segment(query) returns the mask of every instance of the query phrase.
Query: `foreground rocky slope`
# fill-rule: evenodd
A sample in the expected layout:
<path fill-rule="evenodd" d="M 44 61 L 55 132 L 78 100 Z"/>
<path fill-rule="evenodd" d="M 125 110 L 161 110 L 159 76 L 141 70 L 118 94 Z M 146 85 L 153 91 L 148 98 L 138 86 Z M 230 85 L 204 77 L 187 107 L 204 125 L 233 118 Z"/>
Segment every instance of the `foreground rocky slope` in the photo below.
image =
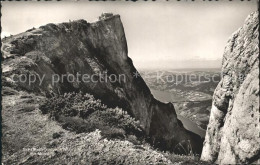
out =
<path fill-rule="evenodd" d="M 259 46 L 259 32 L 258 34 L 259 27 L 258 12 L 254 12 L 248 16 L 243 26 L 235 32 L 229 40 L 224 52 L 224 55 L 222 65 L 222 79 L 218 85 L 214 93 L 210 119 L 206 135 L 201 159 L 205 161 L 215 162 L 221 164 L 252 163 L 259 163 L 260 155 L 260 139 L 259 134 L 260 130 L 259 125 Z"/>
<path fill-rule="evenodd" d="M 3 91 L 3 97 L 2 102 L 3 106 L 2 111 L 2 158 L 1 162 L 4 164 L 27 164 L 25 165 L 34 164 L 66 164 L 70 165 L 79 164 L 154 164 L 174 164 L 178 165 L 185 164 L 205 164 L 205 162 L 198 161 L 198 157 L 193 155 L 188 156 L 178 155 L 167 152 L 161 152 L 155 149 L 146 143 L 141 144 L 137 144 L 136 139 L 118 138 L 109 139 L 102 135 L 107 128 L 100 130 L 95 129 L 89 132 L 79 133 L 64 129 L 61 123 L 51 120 L 47 115 L 43 115 L 40 109 L 40 105 L 46 98 L 42 96 L 37 96 L 34 94 L 23 91 L 18 91 L 4 86 Z M 118 125 L 114 123 L 113 127 L 118 127 Z M 106 125 L 110 123 L 102 123 Z M 93 119 L 91 123 L 95 122 Z"/>
<path fill-rule="evenodd" d="M 184 129 L 181 122 L 177 118 L 173 105 L 159 102 L 153 97 L 149 89 L 134 67 L 131 60 L 127 55 L 127 45 L 123 27 L 119 15 L 107 17 L 99 21 L 91 24 L 83 20 L 55 25 L 51 24 L 35 29 L 31 29 L 26 32 L 4 39 L 2 44 L 2 53 L 4 61 L 2 65 L 3 71 L 3 85 L 15 89 L 28 91 L 40 95 L 50 96 L 56 93 L 61 93 L 73 91 L 80 91 L 92 94 L 97 98 L 110 107 L 114 107 L 118 106 L 126 110 L 131 115 L 140 121 L 141 127 L 150 138 L 150 142 L 155 146 L 164 149 L 182 153 L 183 151 L 176 149 L 176 145 L 181 143 L 191 145 L 195 153 L 201 153 L 202 142 L 199 136 Z M 77 74 L 84 75 L 95 75 L 94 80 L 85 82 L 81 80 L 83 79 L 71 81 L 71 75 L 77 76 Z M 120 79 L 106 81 L 102 75 L 115 76 Z M 36 75 L 35 82 L 29 82 L 29 75 Z M 27 81 L 21 81 L 20 75 L 27 77 Z M 137 76 L 133 76 L 134 72 Z"/>
<path fill-rule="evenodd" d="M 26 92 L 13 90 L 5 87 L 3 91 L 4 96 L 2 102 L 3 106 L 2 115 L 3 120 L 2 123 L 2 163 L 5 164 L 62 164 L 141 164 L 157 164 L 161 163 L 166 164 L 174 164 L 162 154 L 153 149 L 148 145 L 136 145 L 131 142 L 121 139 L 110 139 L 104 138 L 99 130 L 95 130 L 89 133 L 83 133 L 79 134 L 63 129 L 62 125 L 49 119 L 47 115 L 43 115 L 39 109 L 39 105 L 43 102 L 45 98 L 41 96 L 37 96 Z M 182 162 L 186 159 L 180 159 L 175 162 Z"/>

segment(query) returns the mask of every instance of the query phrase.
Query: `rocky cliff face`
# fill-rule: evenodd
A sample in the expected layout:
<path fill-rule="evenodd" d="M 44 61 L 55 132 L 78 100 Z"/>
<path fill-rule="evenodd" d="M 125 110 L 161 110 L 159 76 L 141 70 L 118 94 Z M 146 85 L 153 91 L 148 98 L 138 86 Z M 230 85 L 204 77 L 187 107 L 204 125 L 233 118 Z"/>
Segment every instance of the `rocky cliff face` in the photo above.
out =
<path fill-rule="evenodd" d="M 142 127 L 154 145 L 161 148 L 174 151 L 177 144 L 189 141 L 193 148 L 193 152 L 201 153 L 202 143 L 200 137 L 184 129 L 181 122 L 177 118 L 173 104 L 165 104 L 155 100 L 147 86 L 134 67 L 132 61 L 127 54 L 127 45 L 124 30 L 119 15 L 107 17 L 95 23 L 89 23 L 84 20 L 75 21 L 56 25 L 54 24 L 48 24 L 37 29 L 33 28 L 23 33 L 10 37 L 4 39 L 2 45 L 3 62 L 2 66 L 3 70 L 3 85 L 18 89 L 24 90 L 42 95 L 51 95 L 54 93 L 61 93 L 73 91 L 81 91 L 89 93 L 100 99 L 107 105 L 111 107 L 119 106 L 126 110 L 133 116 L 140 121 Z M 94 81 L 83 79 L 82 75 L 94 75 Z M 103 76 L 107 76 L 113 79 L 108 80 Z M 75 80 L 78 74 L 79 79 Z"/>
<path fill-rule="evenodd" d="M 258 31 L 259 27 L 258 12 L 254 12 L 248 16 L 243 26 L 234 33 L 229 40 L 227 45 L 225 48 L 222 66 L 222 79 L 218 85 L 214 93 L 209 125 L 208 125 L 201 159 L 205 161 L 215 162 L 221 164 L 252 163 L 252 162 L 257 163 L 260 158 L 260 139 L 259 134 L 260 130 L 259 123 L 259 49 L 259 35 Z"/>

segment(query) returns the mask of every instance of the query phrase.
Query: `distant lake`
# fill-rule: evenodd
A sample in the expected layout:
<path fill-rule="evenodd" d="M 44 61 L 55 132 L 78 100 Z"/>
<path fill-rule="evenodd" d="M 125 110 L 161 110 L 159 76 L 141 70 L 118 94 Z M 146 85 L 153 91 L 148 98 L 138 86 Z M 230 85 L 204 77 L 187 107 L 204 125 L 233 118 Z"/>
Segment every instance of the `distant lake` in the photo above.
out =
<path fill-rule="evenodd" d="M 188 100 L 183 97 L 178 95 L 174 95 L 173 93 L 167 91 L 163 91 L 150 89 L 151 91 L 151 92 L 156 99 L 162 102 L 175 102 L 182 101 L 186 101 Z"/>
<path fill-rule="evenodd" d="M 185 99 L 180 96 L 175 96 L 170 92 L 167 91 L 151 90 L 151 92 L 156 99 L 162 102 L 166 102 L 164 103 L 171 102 L 175 102 L 182 101 Z M 189 119 L 182 116 L 178 114 L 177 113 L 177 118 L 182 121 L 184 128 L 201 136 L 202 137 L 204 137 L 206 132 L 205 130 L 197 126 L 197 124 Z"/>
<path fill-rule="evenodd" d="M 199 135 L 202 137 L 205 137 L 206 130 L 202 129 L 196 125 L 196 123 L 187 118 L 184 117 L 178 114 L 177 113 L 177 118 L 182 121 L 184 128 L 185 128 L 190 131 Z"/>

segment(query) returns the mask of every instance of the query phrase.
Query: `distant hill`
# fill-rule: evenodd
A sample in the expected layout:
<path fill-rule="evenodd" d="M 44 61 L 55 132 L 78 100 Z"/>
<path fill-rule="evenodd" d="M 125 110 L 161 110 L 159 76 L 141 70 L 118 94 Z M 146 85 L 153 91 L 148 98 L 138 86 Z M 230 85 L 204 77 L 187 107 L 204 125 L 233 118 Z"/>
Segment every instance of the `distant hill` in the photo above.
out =
<path fill-rule="evenodd" d="M 206 59 L 194 59 L 178 61 L 169 59 L 165 60 L 164 59 L 160 59 L 160 63 L 158 63 L 155 61 L 150 61 L 148 58 L 147 61 L 140 62 L 135 66 L 139 69 L 137 70 L 152 69 L 158 69 L 169 70 L 180 69 L 184 69 L 188 68 L 195 69 L 202 68 L 200 69 L 207 68 L 221 68 L 221 64 L 222 60 L 220 59 L 214 59 L 210 60 Z"/>

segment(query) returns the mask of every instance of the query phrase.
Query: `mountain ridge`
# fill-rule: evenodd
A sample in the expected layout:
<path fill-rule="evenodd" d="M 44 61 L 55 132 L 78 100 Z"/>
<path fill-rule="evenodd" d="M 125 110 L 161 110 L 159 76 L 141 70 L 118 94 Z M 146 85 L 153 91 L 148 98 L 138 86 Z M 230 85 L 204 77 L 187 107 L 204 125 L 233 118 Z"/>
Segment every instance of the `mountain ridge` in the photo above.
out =
<path fill-rule="evenodd" d="M 48 96 L 54 93 L 61 93 L 75 91 L 87 92 L 93 95 L 110 107 L 120 107 L 125 109 L 131 115 L 140 121 L 142 127 L 150 138 L 150 142 L 155 146 L 161 149 L 182 153 L 184 152 L 175 148 L 177 144 L 189 141 L 195 153 L 201 153 L 202 140 L 198 135 L 186 130 L 178 119 L 173 105 L 171 103 L 165 104 L 155 99 L 144 81 L 140 76 L 133 77 L 133 73 L 138 73 L 133 64 L 132 60 L 128 57 L 127 44 L 123 26 L 119 15 L 115 15 L 91 24 L 84 20 L 75 21 L 67 23 L 56 24 L 48 24 L 35 29 L 31 29 L 26 32 L 7 38 L 3 40 L 2 54 L 3 60 L 2 66 L 4 70 L 3 75 L 3 86 L 8 86 L 17 89 Z M 91 75 L 108 71 L 107 75 L 117 75 L 124 74 L 127 81 L 104 82 L 94 82 L 87 83 L 66 81 L 62 83 L 58 82 L 53 85 L 52 75 L 66 75 L 79 73 Z M 37 74 L 44 78 L 40 86 L 40 79 L 29 85 L 29 79 L 25 82 L 18 81 L 18 75 L 26 75 Z"/>

